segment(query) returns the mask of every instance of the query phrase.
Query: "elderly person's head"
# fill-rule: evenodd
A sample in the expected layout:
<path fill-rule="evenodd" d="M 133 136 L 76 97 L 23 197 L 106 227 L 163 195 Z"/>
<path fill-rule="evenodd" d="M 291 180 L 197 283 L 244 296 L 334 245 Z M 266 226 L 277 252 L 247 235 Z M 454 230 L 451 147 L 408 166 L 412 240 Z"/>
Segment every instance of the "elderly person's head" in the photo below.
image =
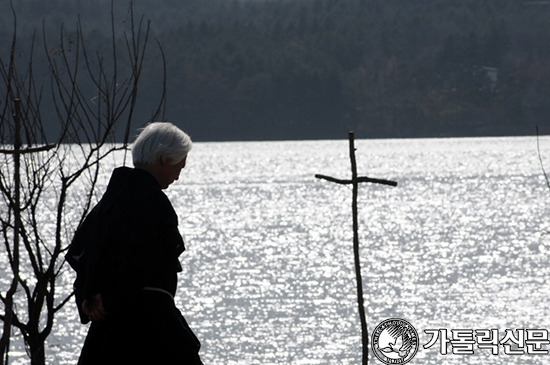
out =
<path fill-rule="evenodd" d="M 192 147 L 192 141 L 188 135 L 173 124 L 166 122 L 156 122 L 147 125 L 140 133 L 133 144 L 132 151 L 133 162 L 135 167 L 149 172 L 157 179 L 162 189 L 166 189 L 169 185 L 179 178 L 181 170 L 185 167 L 187 156 Z"/>

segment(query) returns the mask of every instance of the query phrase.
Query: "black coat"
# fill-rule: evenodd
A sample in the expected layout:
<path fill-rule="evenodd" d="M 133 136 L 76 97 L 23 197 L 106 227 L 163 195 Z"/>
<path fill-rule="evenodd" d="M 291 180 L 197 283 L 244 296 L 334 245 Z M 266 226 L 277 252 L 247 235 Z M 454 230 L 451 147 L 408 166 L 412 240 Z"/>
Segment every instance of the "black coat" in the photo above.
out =
<path fill-rule="evenodd" d="M 70 265 L 78 273 L 74 286 L 77 305 L 82 323 L 90 321 L 82 310 L 82 304 L 85 299 L 101 292 L 104 307 L 108 314 L 106 319 L 91 324 L 78 364 L 149 364 L 153 363 L 189 365 L 201 364 L 198 354 L 200 343 L 189 327 L 168 293 L 175 295 L 177 283 L 177 273 L 182 270 L 178 257 L 185 249 L 183 241 L 177 227 L 177 216 L 170 202 L 153 176 L 144 170 L 121 167 L 114 171 L 104 196 L 92 210 L 76 233 L 66 257 Z M 167 292 L 144 290 L 145 287 L 159 288 Z"/>

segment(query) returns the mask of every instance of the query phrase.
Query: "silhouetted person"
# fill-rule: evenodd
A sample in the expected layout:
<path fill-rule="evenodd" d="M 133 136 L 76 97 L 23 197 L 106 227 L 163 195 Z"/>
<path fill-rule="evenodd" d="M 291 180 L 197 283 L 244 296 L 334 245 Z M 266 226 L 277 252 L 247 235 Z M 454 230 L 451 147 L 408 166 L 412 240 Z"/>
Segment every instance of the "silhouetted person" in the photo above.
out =
<path fill-rule="evenodd" d="M 188 135 L 170 123 L 151 123 L 142 130 L 132 147 L 132 155 L 135 168 L 121 167 L 114 170 L 106 191 L 99 203 L 93 208 L 77 231 L 66 257 L 70 265 L 78 273 L 74 286 L 81 323 L 91 323 L 79 360 L 79 365 L 96 364 L 164 364 L 193 365 L 202 363 L 199 356 L 200 343 L 175 305 L 174 300 L 177 284 L 177 273 L 183 270 L 177 257 L 186 249 L 178 228 L 177 216 L 168 198 L 162 191 L 179 178 L 180 172 L 185 166 L 192 143 Z"/>

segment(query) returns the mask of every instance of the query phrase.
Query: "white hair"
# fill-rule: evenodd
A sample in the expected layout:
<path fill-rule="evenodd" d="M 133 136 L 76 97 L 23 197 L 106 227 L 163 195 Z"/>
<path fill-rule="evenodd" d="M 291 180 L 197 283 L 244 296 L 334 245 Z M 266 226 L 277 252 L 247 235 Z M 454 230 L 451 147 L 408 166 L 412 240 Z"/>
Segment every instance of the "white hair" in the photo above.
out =
<path fill-rule="evenodd" d="M 192 142 L 189 136 L 179 128 L 172 124 L 167 122 L 155 122 L 149 124 L 144 128 L 140 132 L 133 144 L 132 151 L 132 156 L 134 165 L 147 164 L 158 164 L 162 163 L 163 159 L 169 164 L 173 165 L 183 160 L 192 148 Z"/>

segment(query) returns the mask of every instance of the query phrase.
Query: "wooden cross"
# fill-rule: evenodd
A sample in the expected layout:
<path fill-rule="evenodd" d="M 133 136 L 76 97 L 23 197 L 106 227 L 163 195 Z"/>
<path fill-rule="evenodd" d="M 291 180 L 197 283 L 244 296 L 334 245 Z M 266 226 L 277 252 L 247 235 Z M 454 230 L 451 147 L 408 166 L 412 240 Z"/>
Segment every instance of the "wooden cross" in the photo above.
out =
<path fill-rule="evenodd" d="M 353 243 L 355 262 L 355 267 L 356 275 L 359 313 L 361 322 L 363 354 L 363 365 L 368 364 L 368 334 L 364 304 L 363 291 L 359 252 L 357 205 L 358 185 L 364 182 L 393 186 L 397 186 L 397 182 L 381 179 L 377 179 L 366 177 L 357 177 L 357 168 L 355 155 L 354 138 L 354 132 L 349 132 L 349 149 L 351 164 L 352 176 L 352 180 L 344 180 L 318 174 L 315 175 L 316 178 L 323 179 L 332 182 L 345 185 L 353 185 L 353 196 L 352 203 L 354 236 Z"/>
<path fill-rule="evenodd" d="M 21 187 L 20 177 L 21 173 L 20 168 L 21 155 L 31 153 L 46 151 L 55 148 L 56 144 L 51 144 L 32 148 L 32 147 L 22 149 L 21 128 L 21 100 L 17 98 L 13 100 L 15 105 L 14 124 L 15 129 L 14 140 L 14 149 L 0 149 L 0 153 L 14 156 L 14 194 L 13 198 L 14 224 L 14 250 L 17 255 L 16 259 L 18 259 L 19 235 L 21 222 L 20 213 L 20 185 Z"/>
<path fill-rule="evenodd" d="M 14 191 L 11 203 L 14 215 L 14 230 L 12 256 L 10 259 L 12 265 L 13 277 L 11 285 L 6 295 L 4 303 L 5 304 L 6 316 L 4 330 L 4 337 L 0 339 L 0 346 L 5 346 L 9 341 L 10 330 L 6 331 L 6 326 L 10 328 L 13 317 L 13 296 L 17 288 L 20 279 L 19 272 L 19 267 L 20 257 L 19 255 L 21 223 L 21 199 L 20 195 L 21 183 L 21 155 L 51 150 L 57 146 L 54 144 L 48 144 L 43 146 L 22 148 L 23 146 L 21 135 L 21 100 L 17 98 L 13 100 L 15 105 L 14 124 L 15 131 L 13 149 L 0 149 L 0 154 L 14 155 Z"/>

